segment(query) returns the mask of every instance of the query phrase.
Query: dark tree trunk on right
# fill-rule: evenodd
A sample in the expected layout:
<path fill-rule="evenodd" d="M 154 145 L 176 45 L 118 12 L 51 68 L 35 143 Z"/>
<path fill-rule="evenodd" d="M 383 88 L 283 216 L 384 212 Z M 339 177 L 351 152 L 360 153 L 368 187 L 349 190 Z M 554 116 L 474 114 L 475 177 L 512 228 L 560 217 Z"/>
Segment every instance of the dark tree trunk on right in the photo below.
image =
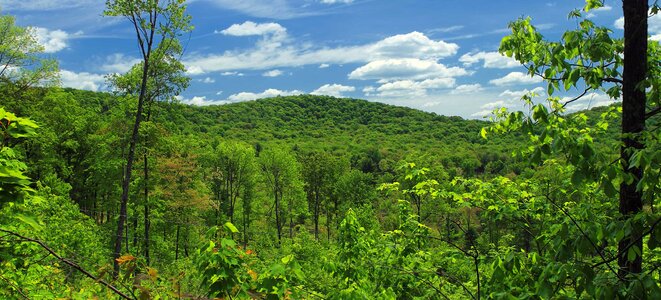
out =
<path fill-rule="evenodd" d="M 642 169 L 636 167 L 630 168 L 629 163 L 633 150 L 642 149 L 643 145 L 636 139 L 635 135 L 643 131 L 645 127 L 645 114 L 646 96 L 644 88 L 639 86 L 646 78 L 647 70 L 648 26 L 647 22 L 648 14 L 648 0 L 624 0 L 623 4 L 624 22 L 624 55 L 622 107 L 622 124 L 623 144 L 621 151 L 621 160 L 625 173 L 630 175 L 635 179 L 630 183 L 623 182 L 620 186 L 619 203 L 619 210 L 624 220 L 629 219 L 642 210 L 642 196 L 637 186 L 642 176 Z M 633 225 L 633 231 L 618 242 L 618 258 L 619 272 L 621 277 L 631 274 L 637 274 L 642 272 L 642 256 L 636 255 L 635 260 L 629 261 L 627 253 L 631 248 L 636 247 L 642 252 L 643 246 L 640 237 L 642 232 Z"/>

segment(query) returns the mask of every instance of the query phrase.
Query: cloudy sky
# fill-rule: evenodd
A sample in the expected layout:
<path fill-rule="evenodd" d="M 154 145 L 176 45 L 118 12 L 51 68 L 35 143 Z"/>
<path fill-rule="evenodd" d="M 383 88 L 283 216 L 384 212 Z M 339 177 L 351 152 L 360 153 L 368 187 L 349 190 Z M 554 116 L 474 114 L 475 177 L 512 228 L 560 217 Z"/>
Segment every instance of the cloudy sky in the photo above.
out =
<path fill-rule="evenodd" d="M 497 51 L 500 40 L 508 32 L 507 23 L 523 16 L 531 16 L 534 23 L 548 39 L 558 39 L 563 31 L 576 25 L 574 20 L 567 20 L 568 11 L 583 6 L 584 1 L 476 0 L 472 1 L 440 0 L 197 0 L 189 2 L 188 10 L 196 29 L 181 40 L 187 48 L 183 60 L 193 80 L 190 87 L 182 96 L 182 101 L 196 105 L 208 105 L 251 100 L 263 97 L 306 93 L 358 98 L 410 107 L 445 115 L 480 118 L 498 106 L 517 107 L 519 96 L 528 91 L 545 92 L 539 78 L 530 78 L 516 62 L 498 55 Z M 104 0 L 0 0 L 1 12 L 15 15 L 20 25 L 33 27 L 47 53 L 60 61 L 62 83 L 66 86 L 92 90 L 106 90 L 104 74 L 127 71 L 138 60 L 139 52 L 129 23 L 121 18 L 102 17 Z M 591 12 L 589 17 L 597 23 L 612 27 L 615 35 L 621 35 L 621 9 L 616 1 L 607 0 L 605 8 Z M 575 109 L 610 103 L 603 94 L 591 94 L 584 102 L 575 104 Z M 661 16 L 650 18 L 650 32 L 656 40 L 661 38 Z"/>

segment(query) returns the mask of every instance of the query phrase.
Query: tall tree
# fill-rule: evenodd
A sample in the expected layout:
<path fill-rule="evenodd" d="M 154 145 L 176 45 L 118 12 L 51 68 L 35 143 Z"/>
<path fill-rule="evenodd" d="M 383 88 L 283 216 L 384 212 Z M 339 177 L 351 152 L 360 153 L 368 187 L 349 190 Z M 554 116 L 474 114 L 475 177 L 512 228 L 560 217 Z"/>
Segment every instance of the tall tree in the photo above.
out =
<path fill-rule="evenodd" d="M 626 175 L 633 180 L 625 180 L 620 184 L 619 203 L 619 210 L 624 219 L 632 219 L 638 213 L 642 211 L 643 206 L 642 195 L 639 185 L 643 172 L 641 166 L 631 165 L 631 159 L 634 152 L 643 149 L 644 145 L 640 142 L 640 134 L 645 128 L 646 95 L 644 82 L 647 78 L 648 18 L 649 5 L 647 0 L 630 0 L 622 2 L 624 18 L 624 41 L 622 85 L 622 116 L 621 129 L 623 141 L 620 152 L 622 166 Z M 637 274 L 642 273 L 642 254 L 643 248 L 642 229 L 633 229 L 630 235 L 625 235 L 620 241 L 618 247 L 618 261 L 620 276 L 625 276 L 630 273 Z M 627 254 L 631 244 L 640 250 L 640 255 L 637 254 L 633 260 L 629 259 Z"/>
<path fill-rule="evenodd" d="M 303 175 L 308 202 L 308 209 L 312 211 L 313 215 L 314 229 L 315 239 L 318 240 L 319 228 L 319 222 L 322 211 L 322 204 L 326 203 L 327 219 L 330 217 L 330 204 L 325 202 L 330 202 L 330 198 L 334 181 L 334 163 L 332 158 L 327 154 L 323 152 L 313 152 L 306 155 L 302 158 L 303 168 Z M 327 220 L 327 224 L 331 221 Z"/>
<path fill-rule="evenodd" d="M 514 58 L 526 66 L 531 76 L 540 76 L 547 82 L 548 104 L 533 104 L 531 94 L 523 98 L 531 108 L 531 114 L 498 112 L 497 116 L 503 120 L 492 129 L 521 128 L 530 134 L 535 145 L 532 155 L 532 162 L 540 163 L 545 154 L 562 153 L 573 167 L 572 185 L 579 185 L 586 181 L 598 182 L 606 196 L 618 198 L 619 210 L 618 223 L 628 229 L 622 234 L 612 234 L 617 241 L 617 253 L 613 259 L 606 259 L 602 249 L 596 248 L 603 261 L 599 265 L 608 265 L 615 259 L 618 264 L 617 277 L 621 283 L 628 283 L 643 273 L 643 238 L 653 232 L 660 221 L 657 214 L 643 210 L 643 200 L 647 198 L 651 207 L 659 196 L 654 194 L 658 188 L 659 169 L 654 167 L 655 159 L 658 155 L 658 127 L 646 131 L 645 122 L 661 112 L 658 94 L 660 68 L 659 43 L 648 44 L 647 19 L 650 13 L 655 14 L 660 10 L 656 3 L 650 8 L 647 0 L 622 1 L 624 17 L 624 39 L 612 39 L 610 29 L 596 25 L 576 9 L 569 16 L 579 20 L 577 29 L 565 32 L 561 42 L 548 42 L 531 24 L 529 19 L 521 19 L 511 24 L 512 34 L 502 39 L 500 52 Z M 580 100 L 592 92 L 603 92 L 613 98 L 622 100 L 621 115 L 614 111 L 604 114 L 595 128 L 590 126 L 584 114 L 566 115 L 566 107 L 572 103 Z M 618 159 L 620 166 L 607 162 L 613 159 L 595 151 L 593 135 L 606 130 L 608 122 L 620 116 L 622 141 Z M 555 91 L 569 91 L 576 88 L 584 90 L 578 97 L 563 101 L 558 97 L 552 97 Z M 584 12 L 604 6 L 602 0 L 586 0 Z"/>
<path fill-rule="evenodd" d="M 257 165 L 255 151 L 251 146 L 237 142 L 229 142 L 221 143 L 214 152 L 209 159 L 213 171 L 211 175 L 212 187 L 217 208 L 217 212 L 222 212 L 229 218 L 230 222 L 234 222 L 235 212 L 238 201 L 254 179 L 256 172 Z"/>
<path fill-rule="evenodd" d="M 172 100 L 188 87 L 191 78 L 185 75 L 185 67 L 177 58 L 184 52 L 178 40 L 169 39 L 160 43 L 153 53 L 151 66 L 148 72 L 145 96 L 146 114 L 144 121 L 150 124 L 155 101 L 168 101 Z M 149 238 L 150 228 L 149 181 L 149 153 L 159 136 L 155 135 L 154 126 L 147 126 L 153 130 L 138 130 L 141 132 L 143 164 L 143 196 L 144 238 L 144 254 L 148 266 L 150 263 Z M 114 88 L 116 93 L 126 96 L 139 97 L 143 77 L 144 61 L 134 65 L 126 74 L 112 74 L 107 79 Z M 133 225 L 134 229 L 134 245 L 137 241 L 137 224 L 138 216 L 137 209 L 134 209 Z"/>
<path fill-rule="evenodd" d="M 127 205 L 129 194 L 129 188 L 135 155 L 135 150 L 139 134 L 140 124 L 142 120 L 144 107 L 148 97 L 148 89 L 150 70 L 156 56 L 152 57 L 154 49 L 161 48 L 161 45 L 166 45 L 177 39 L 184 32 L 190 30 L 190 17 L 185 14 L 186 7 L 183 0 L 107 0 L 105 15 L 127 18 L 132 25 L 135 32 L 142 60 L 142 69 L 136 114 L 128 150 L 125 173 L 122 185 L 122 192 L 117 231 L 114 248 L 114 274 L 117 275 L 119 271 L 119 264 L 117 260 L 121 254 L 122 239 L 124 232 L 124 227 L 127 216 Z"/>
<path fill-rule="evenodd" d="M 274 198 L 273 207 L 275 218 L 278 242 L 280 245 L 282 237 L 282 228 L 285 221 L 285 206 L 284 199 L 286 195 L 293 195 L 292 191 L 296 186 L 300 176 L 299 172 L 300 168 L 294 156 L 284 150 L 275 148 L 262 151 L 260 155 L 259 159 L 263 172 L 263 176 L 268 187 Z"/>

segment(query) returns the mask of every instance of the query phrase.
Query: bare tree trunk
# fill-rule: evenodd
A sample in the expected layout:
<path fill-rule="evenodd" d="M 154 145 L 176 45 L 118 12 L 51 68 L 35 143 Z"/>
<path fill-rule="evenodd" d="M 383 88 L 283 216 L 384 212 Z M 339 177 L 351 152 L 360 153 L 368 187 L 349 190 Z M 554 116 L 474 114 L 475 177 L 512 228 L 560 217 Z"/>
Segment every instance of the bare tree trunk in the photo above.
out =
<path fill-rule="evenodd" d="M 116 278 L 119 273 L 119 264 L 117 260 L 120 257 L 123 229 L 126 218 L 130 184 L 132 171 L 135 155 L 135 150 L 139 134 L 139 129 L 142 118 L 144 104 L 146 97 L 149 66 L 150 66 L 150 57 L 156 29 L 157 13 L 153 11 L 153 15 L 150 17 L 151 27 L 149 33 L 149 37 L 141 37 L 139 27 L 143 24 L 133 23 L 136 32 L 143 57 L 143 71 L 136 115 L 131 137 L 130 142 L 124 179 L 122 185 L 122 192 L 120 210 L 120 214 L 118 222 L 117 235 L 114 246 L 113 273 Z"/>
<path fill-rule="evenodd" d="M 178 260 L 179 241 L 180 233 L 180 226 L 181 225 L 177 224 L 176 236 L 175 247 L 175 260 Z"/>
<path fill-rule="evenodd" d="M 624 144 L 621 149 L 621 160 L 624 171 L 635 179 L 629 183 L 623 181 L 620 186 L 619 209 L 623 219 L 629 219 L 642 210 L 642 196 L 637 186 L 642 176 L 642 169 L 638 167 L 630 168 L 629 163 L 633 150 L 642 149 L 643 145 L 632 136 L 643 131 L 645 127 L 645 116 L 646 96 L 644 88 L 638 86 L 645 80 L 647 73 L 648 23 L 648 0 L 628 0 L 623 2 L 624 24 L 624 56 L 623 79 L 622 126 L 623 140 Z M 618 246 L 618 254 L 619 276 L 642 273 L 642 255 L 636 255 L 634 260 L 629 261 L 627 253 L 632 247 L 637 247 L 641 254 L 643 249 L 642 240 L 638 238 L 643 234 L 638 226 L 632 226 L 632 232 L 620 240 Z"/>
<path fill-rule="evenodd" d="M 149 213 L 149 187 L 148 158 L 147 154 L 145 152 L 144 157 L 144 170 L 143 168 L 144 176 L 144 236 L 144 253 L 146 260 L 146 265 L 149 266 L 150 264 L 149 241 L 150 220 Z"/>

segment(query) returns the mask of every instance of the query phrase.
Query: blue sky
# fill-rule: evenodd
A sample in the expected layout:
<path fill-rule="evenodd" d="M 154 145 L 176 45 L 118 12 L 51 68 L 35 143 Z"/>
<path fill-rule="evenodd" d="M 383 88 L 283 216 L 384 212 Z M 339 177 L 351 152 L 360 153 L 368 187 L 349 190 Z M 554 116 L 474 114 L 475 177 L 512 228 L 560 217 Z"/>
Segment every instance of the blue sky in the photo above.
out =
<path fill-rule="evenodd" d="M 583 6 L 584 1 L 453 0 L 197 0 L 189 2 L 188 10 L 196 30 L 183 38 L 186 51 L 183 60 L 192 79 L 191 86 L 181 97 L 182 102 L 198 105 L 209 105 L 251 100 L 261 97 L 307 93 L 357 98 L 410 107 L 445 115 L 457 115 L 469 118 L 480 118 L 499 105 L 517 109 L 522 92 L 534 90 L 543 94 L 543 83 L 524 74 L 525 70 L 513 61 L 496 54 L 500 39 L 507 34 L 507 23 L 520 17 L 531 16 L 534 23 L 547 38 L 556 39 L 576 22 L 567 20 L 568 11 Z M 104 74 L 126 71 L 140 56 L 130 25 L 121 18 L 102 17 L 104 0 L 0 0 L 1 12 L 15 15 L 20 25 L 33 27 L 49 55 L 60 61 L 62 85 L 91 90 L 106 90 Z M 591 13 L 590 18 L 598 23 L 612 27 L 617 35 L 621 34 L 617 21 L 622 15 L 617 1 L 606 1 L 607 7 Z M 610 103 L 603 94 L 592 94 L 584 102 L 575 104 L 575 109 Z M 650 33 L 659 39 L 661 32 L 661 18 L 655 16 L 650 21 Z"/>

